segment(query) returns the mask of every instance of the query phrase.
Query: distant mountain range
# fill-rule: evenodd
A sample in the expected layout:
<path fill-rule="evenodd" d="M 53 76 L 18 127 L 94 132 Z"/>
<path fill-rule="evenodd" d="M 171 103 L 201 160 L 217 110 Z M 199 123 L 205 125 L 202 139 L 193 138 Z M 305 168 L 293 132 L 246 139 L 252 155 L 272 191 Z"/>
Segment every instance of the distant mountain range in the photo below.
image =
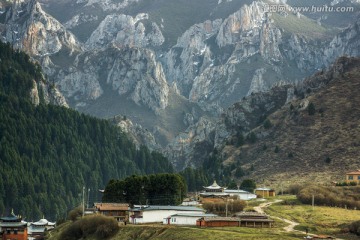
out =
<path fill-rule="evenodd" d="M 233 133 L 221 121 L 231 125 L 238 117 L 241 122 L 237 131 L 245 136 L 268 116 L 280 108 L 287 102 L 291 84 L 300 85 L 305 78 L 328 67 L 343 55 L 359 57 L 360 41 L 359 15 L 360 5 L 359 0 L 313 1 L 290 0 L 286 1 L 216 0 L 159 0 L 155 1 L 135 0 L 118 1 L 114 0 L 61 0 L 1 1 L 0 30 L 2 39 L 25 51 L 41 63 L 49 81 L 57 88 L 55 102 L 101 118 L 110 118 L 131 135 L 138 145 L 145 144 L 166 154 L 178 170 L 189 166 L 198 167 L 209 161 L 214 151 L 222 150 Z M 325 6 L 347 9 L 347 12 L 311 11 L 293 12 L 290 7 Z M 227 159 L 226 154 L 215 159 L 220 162 Z M 243 108 L 242 112 L 233 112 L 238 107 Z"/>

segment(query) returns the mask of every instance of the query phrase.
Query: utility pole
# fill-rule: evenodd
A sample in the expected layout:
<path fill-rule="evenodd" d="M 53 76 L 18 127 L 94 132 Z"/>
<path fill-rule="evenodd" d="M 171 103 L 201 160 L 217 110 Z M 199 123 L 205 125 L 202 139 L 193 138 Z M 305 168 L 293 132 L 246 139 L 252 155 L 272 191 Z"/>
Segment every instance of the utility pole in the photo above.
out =
<path fill-rule="evenodd" d="M 89 200 L 90 192 L 90 188 L 88 188 L 88 192 L 87 201 L 87 208 L 89 208 Z"/>
<path fill-rule="evenodd" d="M 82 210 L 82 215 L 84 218 L 85 206 L 85 186 L 83 186 L 82 197 L 82 206 L 83 210 L 82 208 L 83 212 Z"/>
<path fill-rule="evenodd" d="M 312 196 L 312 210 L 314 210 L 314 193 Z"/>
<path fill-rule="evenodd" d="M 228 198 L 226 198 L 226 218 L 228 215 Z"/>

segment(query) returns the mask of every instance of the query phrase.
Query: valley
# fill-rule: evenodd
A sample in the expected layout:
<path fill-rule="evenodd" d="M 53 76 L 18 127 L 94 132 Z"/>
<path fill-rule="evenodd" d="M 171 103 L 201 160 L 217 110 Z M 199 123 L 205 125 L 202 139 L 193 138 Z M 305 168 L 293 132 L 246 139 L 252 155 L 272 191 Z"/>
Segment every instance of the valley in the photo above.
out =
<path fill-rule="evenodd" d="M 123 179 L 132 175 L 169 172 L 177 172 L 187 181 L 188 191 L 196 191 L 215 180 L 224 186 L 239 185 L 243 180 L 252 179 L 259 185 L 282 189 L 294 183 L 303 184 L 314 182 L 323 185 L 344 181 L 344 174 L 360 168 L 359 82 L 360 74 L 360 0 L 312 1 L 289 0 L 285 1 L 265 0 L 100 0 L 0 0 L 0 36 L 1 40 L 0 65 L 0 112 L 0 159 L 4 166 L 0 176 L 0 212 L 9 211 L 13 206 L 28 216 L 35 218 L 46 212 L 54 221 L 79 204 L 82 188 L 89 185 L 94 190 L 93 201 L 99 201 L 102 195 L 98 192 L 112 179 Z M 291 7 L 324 6 L 349 8 L 348 12 L 311 11 L 298 12 L 290 11 Z M 171 236 L 173 229 L 151 229 L 145 234 L 134 226 L 135 235 Z M 282 234 L 290 239 L 299 237 L 298 233 L 285 233 L 276 231 L 272 239 Z M 207 230 L 204 238 L 214 232 L 227 232 L 227 230 Z M 185 228 L 180 230 L 192 234 L 199 229 Z M 273 12 L 268 6 L 284 7 Z M 252 230 L 244 230 L 252 238 Z M 63 195 L 65 199 L 56 199 L 57 195 Z"/>

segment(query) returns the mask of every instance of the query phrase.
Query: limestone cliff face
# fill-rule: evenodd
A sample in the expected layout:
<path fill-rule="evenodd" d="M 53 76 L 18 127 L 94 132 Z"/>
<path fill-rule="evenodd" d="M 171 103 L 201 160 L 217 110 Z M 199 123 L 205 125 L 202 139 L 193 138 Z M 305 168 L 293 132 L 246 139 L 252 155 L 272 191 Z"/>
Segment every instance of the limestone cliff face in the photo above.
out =
<path fill-rule="evenodd" d="M 107 15 L 105 19 L 101 22 L 97 29 L 93 32 L 89 38 L 86 43 L 87 48 L 91 50 L 95 49 L 99 49 L 103 48 L 107 46 L 111 43 L 119 46 L 140 47 L 144 48 L 149 47 L 159 46 L 164 43 L 164 38 L 157 24 L 148 20 L 149 18 L 148 14 L 142 13 L 133 18 L 133 17 L 127 15 L 119 14 L 120 15 L 115 14 Z"/>
<path fill-rule="evenodd" d="M 214 134 L 214 130 L 216 126 L 214 121 L 210 119 L 202 117 L 197 123 L 188 128 L 186 132 L 180 134 L 168 145 L 164 151 L 164 154 L 170 159 L 171 159 L 176 169 L 183 169 L 186 167 L 190 166 L 194 167 L 199 166 L 213 149 Z"/>
<path fill-rule="evenodd" d="M 177 44 L 165 55 L 166 73 L 170 82 L 175 82 L 179 91 L 185 96 L 189 94 L 193 83 L 193 79 L 208 67 L 214 65 L 209 47 L 206 43 L 206 41 L 215 35 L 219 29 L 222 21 L 219 19 L 212 21 L 207 21 L 193 26 L 188 30 L 178 39 Z"/>
<path fill-rule="evenodd" d="M 233 14 L 223 20 L 208 21 L 194 26 L 184 33 L 177 43 L 169 52 L 166 57 L 166 68 L 167 78 L 171 81 L 175 81 L 177 87 L 183 95 L 188 96 L 190 100 L 198 102 L 206 109 L 226 107 L 239 100 L 244 96 L 252 92 L 269 89 L 274 84 L 283 80 L 280 74 L 280 79 L 263 79 L 259 77 L 279 70 L 273 63 L 281 61 L 283 57 L 280 52 L 279 46 L 282 42 L 282 32 L 272 24 L 268 17 L 268 13 L 264 11 L 264 3 L 256 1 L 249 5 L 245 5 Z M 255 68 L 259 61 L 263 62 L 265 68 Z M 242 71 L 245 65 L 249 65 L 249 70 Z"/>
<path fill-rule="evenodd" d="M 105 0 L 97 1 L 99 0 L 77 0 L 76 2 L 79 4 L 85 4 L 85 6 L 90 6 L 92 7 L 99 6 L 105 11 L 109 11 L 120 10 L 125 8 L 132 4 L 141 1 L 139 0 L 125 0 L 121 1 Z"/>
<path fill-rule="evenodd" d="M 286 13 L 268 13 L 265 3 L 260 1 L 255 1 L 249 5 L 245 5 L 223 20 L 219 19 L 195 25 L 185 32 L 174 47 L 166 55 L 165 65 L 167 79 L 176 83 L 177 88 L 181 94 L 187 97 L 192 101 L 197 102 L 205 109 L 216 109 L 220 112 L 225 108 L 238 101 L 243 97 L 255 92 L 266 91 L 274 86 L 301 81 L 304 77 L 330 65 L 338 57 L 344 55 L 359 56 L 359 20 L 332 40 L 327 40 L 323 37 L 311 36 L 296 32 L 293 26 L 283 28 L 283 22 L 299 21 L 323 32 L 327 31 L 322 26 L 300 14 Z"/>
<path fill-rule="evenodd" d="M 56 75 L 56 81 L 61 92 L 68 98 L 76 100 L 78 106 L 82 106 L 86 105 L 88 100 L 95 100 L 101 96 L 104 92 L 102 85 L 111 87 L 111 89 L 120 95 L 125 96 L 129 99 L 140 105 L 144 105 L 155 111 L 155 112 L 166 107 L 168 103 L 168 99 L 169 89 L 160 63 L 156 62 L 153 51 L 139 48 L 119 48 L 114 46 L 103 51 L 94 52 L 86 52 L 78 56 L 74 62 L 74 65 L 66 69 L 61 69 Z"/>
<path fill-rule="evenodd" d="M 76 39 L 74 35 L 69 32 L 55 19 L 43 11 L 39 3 L 34 0 L 28 1 L 14 1 L 14 2 L 11 8 L 6 14 L 6 29 L 3 33 L 3 40 L 13 43 L 17 47 L 25 51 L 33 56 L 38 56 L 51 55 L 57 53 L 63 48 L 69 49 L 72 53 L 81 49 L 81 44 Z"/>
<path fill-rule="evenodd" d="M 148 129 L 144 129 L 141 125 L 134 123 L 131 120 L 121 116 L 118 116 L 112 120 L 115 125 L 119 127 L 129 136 L 130 136 L 133 141 L 138 148 L 142 145 L 146 145 L 150 150 L 155 150 L 159 151 L 161 149 L 160 145 L 156 142 L 156 140 L 154 136 Z"/>
<path fill-rule="evenodd" d="M 168 103 L 168 94 L 169 90 L 162 66 L 155 58 L 155 54 L 152 50 L 145 48 L 161 45 L 164 39 L 158 26 L 148 20 L 148 14 L 139 14 L 135 17 L 119 14 L 108 15 L 93 33 L 85 44 L 79 42 L 74 35 L 55 19 L 43 11 L 40 4 L 34 0 L 29 1 L 15 1 L 6 14 L 6 27 L 2 33 L 3 39 L 12 43 L 16 47 L 25 51 L 40 62 L 50 81 L 55 83 L 55 89 L 46 92 L 55 96 L 48 96 L 49 100 L 53 98 L 54 102 L 63 103 L 67 106 L 65 99 L 75 107 L 85 106 L 90 101 L 95 101 L 104 94 L 110 94 L 103 89 L 108 85 L 114 91 L 139 105 L 145 106 L 156 112 L 166 107 Z M 125 1 L 123 7 L 133 1 Z M 103 1 L 102 5 L 107 6 L 107 2 Z M 61 93 L 65 98 L 59 97 Z M 94 3 L 87 1 L 90 5 Z"/>

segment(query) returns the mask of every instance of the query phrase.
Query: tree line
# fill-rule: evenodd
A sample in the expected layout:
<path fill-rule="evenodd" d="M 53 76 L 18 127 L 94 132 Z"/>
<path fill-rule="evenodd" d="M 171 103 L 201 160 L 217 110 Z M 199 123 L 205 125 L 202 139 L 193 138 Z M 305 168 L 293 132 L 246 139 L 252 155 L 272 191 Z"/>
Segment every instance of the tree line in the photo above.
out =
<path fill-rule="evenodd" d="M 125 202 L 131 204 L 148 205 L 177 205 L 181 204 L 183 199 L 186 195 L 187 191 L 186 183 L 184 179 L 181 175 L 173 173 L 172 174 L 166 173 L 161 174 L 156 174 L 140 176 L 133 175 L 122 180 L 116 180 L 114 179 L 110 180 L 106 187 L 102 200 L 104 202 Z"/>

